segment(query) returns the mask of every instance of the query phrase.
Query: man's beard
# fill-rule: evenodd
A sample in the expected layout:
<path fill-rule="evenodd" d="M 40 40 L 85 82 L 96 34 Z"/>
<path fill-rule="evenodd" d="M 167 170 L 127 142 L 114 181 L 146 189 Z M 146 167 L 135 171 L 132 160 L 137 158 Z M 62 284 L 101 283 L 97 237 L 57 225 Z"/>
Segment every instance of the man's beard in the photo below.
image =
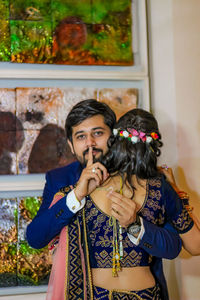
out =
<path fill-rule="evenodd" d="M 81 157 L 76 155 L 77 160 L 80 162 L 83 168 L 86 167 L 87 163 L 88 160 L 85 157 L 87 153 L 88 155 L 89 149 L 87 149 L 83 152 L 83 156 Z M 95 146 L 92 150 L 97 152 L 97 154 L 100 153 L 102 154 L 96 158 L 93 154 L 93 163 L 97 162 L 102 159 L 103 155 L 103 150 L 98 148 L 95 148 Z"/>

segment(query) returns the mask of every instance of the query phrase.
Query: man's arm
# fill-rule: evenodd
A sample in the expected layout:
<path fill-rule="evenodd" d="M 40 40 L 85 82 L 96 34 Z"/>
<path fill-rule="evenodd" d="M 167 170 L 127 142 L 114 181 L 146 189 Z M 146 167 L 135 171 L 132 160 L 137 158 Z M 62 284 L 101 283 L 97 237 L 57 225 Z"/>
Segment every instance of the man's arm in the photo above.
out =
<path fill-rule="evenodd" d="M 79 162 L 73 162 L 67 166 L 60 168 L 55 169 L 50 171 L 46 173 L 46 181 L 45 186 L 43 192 L 43 200 L 39 210 L 38 211 L 36 216 L 28 226 L 26 233 L 26 237 L 29 244 L 34 248 L 41 248 L 47 245 L 55 236 L 59 234 L 63 227 L 67 225 L 71 220 L 74 215 L 73 211 L 66 205 L 66 196 L 60 197 L 59 201 L 53 205 L 52 204 L 55 194 L 62 188 L 66 186 L 74 185 L 78 180 L 82 171 L 82 168 Z"/>
<path fill-rule="evenodd" d="M 143 220 L 144 228 L 144 234 L 140 241 L 138 245 L 149 253 L 150 255 L 162 258 L 168 259 L 172 259 L 176 258 L 179 254 L 181 250 L 182 246 L 182 242 L 181 239 L 175 229 L 168 223 L 166 223 L 164 227 L 160 227 L 153 224 L 145 220 Z"/>
<path fill-rule="evenodd" d="M 51 173 L 47 173 L 46 178 L 46 182 L 43 194 L 43 200 L 40 208 L 36 216 L 32 221 L 27 227 L 26 234 L 26 238 L 31 247 L 38 249 L 42 248 L 48 244 L 56 235 L 58 235 L 64 226 L 68 225 L 74 214 L 69 208 L 66 204 L 66 200 L 67 195 L 61 196 L 59 200 L 55 204 L 50 207 L 54 197 L 54 190 L 50 190 L 49 186 L 51 186 Z"/>

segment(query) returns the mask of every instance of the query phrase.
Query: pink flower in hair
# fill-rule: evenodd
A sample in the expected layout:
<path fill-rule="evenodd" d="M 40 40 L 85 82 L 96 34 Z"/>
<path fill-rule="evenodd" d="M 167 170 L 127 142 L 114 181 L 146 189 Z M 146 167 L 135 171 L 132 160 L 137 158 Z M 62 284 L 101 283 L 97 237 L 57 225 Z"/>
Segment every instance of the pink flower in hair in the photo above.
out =
<path fill-rule="evenodd" d="M 139 132 L 133 128 L 128 128 L 128 130 L 133 136 L 137 136 L 138 137 L 144 142 L 146 141 L 146 134 L 145 133 L 141 131 Z"/>

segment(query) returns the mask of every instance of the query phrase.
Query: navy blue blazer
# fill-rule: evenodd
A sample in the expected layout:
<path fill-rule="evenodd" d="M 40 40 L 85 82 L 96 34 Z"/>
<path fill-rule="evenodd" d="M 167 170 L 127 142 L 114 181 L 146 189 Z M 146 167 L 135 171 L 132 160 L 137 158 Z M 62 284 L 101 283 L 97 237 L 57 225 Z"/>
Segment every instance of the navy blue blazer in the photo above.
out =
<path fill-rule="evenodd" d="M 81 174 L 82 168 L 79 162 L 74 162 L 69 165 L 46 172 L 46 181 L 43 193 L 43 200 L 40 208 L 36 216 L 27 227 L 26 236 L 28 242 L 32 247 L 37 249 L 42 248 L 48 244 L 55 236 L 59 234 L 63 227 L 67 225 L 75 214 L 70 211 L 66 205 L 66 196 L 61 199 L 49 209 L 51 203 L 55 194 L 61 188 L 65 186 L 74 185 L 78 180 Z M 159 283 L 161 284 L 163 293 L 163 299 L 168 299 L 167 288 L 162 267 L 162 258 L 171 259 L 177 257 L 181 250 L 182 244 L 181 240 L 175 229 L 170 224 L 166 224 L 165 227 L 159 227 L 145 220 L 143 220 L 145 232 L 139 244 L 139 246 L 146 250 L 150 254 L 154 257 L 151 268 L 154 275 Z"/>

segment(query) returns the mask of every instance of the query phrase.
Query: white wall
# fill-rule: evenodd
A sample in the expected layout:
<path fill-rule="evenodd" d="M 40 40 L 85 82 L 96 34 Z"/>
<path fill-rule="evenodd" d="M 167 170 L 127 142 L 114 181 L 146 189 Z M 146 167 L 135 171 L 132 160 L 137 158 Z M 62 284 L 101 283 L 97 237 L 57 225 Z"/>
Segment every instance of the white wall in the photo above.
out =
<path fill-rule="evenodd" d="M 150 42 L 150 55 L 152 102 L 152 109 L 158 119 L 165 144 L 163 149 L 163 153 L 161 162 L 165 162 L 173 167 L 180 188 L 189 193 L 191 197 L 191 201 L 195 208 L 195 213 L 200 215 L 200 187 L 199 183 L 200 169 L 200 65 L 200 0 L 147 0 L 148 4 Z M 184 252 L 182 252 L 179 258 L 172 262 L 165 261 L 165 271 L 168 283 L 170 295 L 170 300 L 200 300 L 200 257 L 191 257 Z M 27 299 L 42 300 L 46 298 L 44 294 L 36 295 L 12 296 L 0 297 L 3 300 L 23 300 Z"/>
<path fill-rule="evenodd" d="M 164 147 L 161 162 L 165 162 L 173 167 L 177 181 L 181 189 L 189 193 L 195 214 L 200 216 L 200 187 L 199 183 L 200 171 L 200 103 L 199 99 L 200 95 L 200 36 L 199 32 L 200 24 L 200 0 L 147 0 L 148 4 L 149 22 L 150 46 L 151 87 L 152 91 L 152 110 L 159 121 L 161 132 L 163 133 Z M 165 261 L 165 271 L 168 283 L 170 294 L 170 300 L 200 300 L 200 257 L 191 257 L 186 252 L 182 251 L 181 255 L 173 262 Z"/>

